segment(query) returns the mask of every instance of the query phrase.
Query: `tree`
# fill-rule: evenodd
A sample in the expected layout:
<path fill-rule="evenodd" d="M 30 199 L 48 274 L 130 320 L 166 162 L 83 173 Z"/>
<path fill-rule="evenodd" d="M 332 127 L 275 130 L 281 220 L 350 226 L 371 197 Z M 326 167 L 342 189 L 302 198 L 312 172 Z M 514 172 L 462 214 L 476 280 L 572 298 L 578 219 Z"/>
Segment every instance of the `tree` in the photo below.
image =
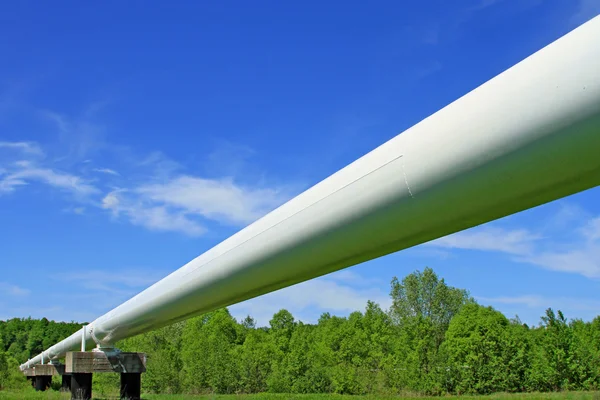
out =
<path fill-rule="evenodd" d="M 486 307 L 472 303 L 464 306 L 458 314 L 452 319 L 447 332 L 444 347 L 444 351 L 447 358 L 448 386 L 451 390 L 459 394 L 467 393 L 486 394 L 508 390 L 513 384 L 509 381 L 512 375 L 510 370 L 512 358 L 516 353 L 511 347 L 516 344 L 510 340 L 511 331 L 508 319 L 501 313 L 490 307 Z"/>
<path fill-rule="evenodd" d="M 6 353 L 5 353 L 3 349 L 4 347 L 3 343 L 0 340 L 0 390 L 4 389 L 6 388 L 9 374 L 8 358 Z"/>
<path fill-rule="evenodd" d="M 272 374 L 272 367 L 276 354 L 277 350 L 274 343 L 270 339 L 269 335 L 265 330 L 255 329 L 251 329 L 248 333 L 242 346 L 236 346 L 236 358 L 239 362 L 240 387 L 243 392 L 248 393 L 253 393 L 264 392 L 268 390 L 267 378 Z"/>
<path fill-rule="evenodd" d="M 390 311 L 396 323 L 400 324 L 420 318 L 428 320 L 441 331 L 445 332 L 452 318 L 470 299 L 468 293 L 464 290 L 448 286 L 443 279 L 438 278 L 434 271 L 428 267 L 423 272 L 417 271 L 408 275 L 400 283 L 395 276 L 391 284 L 391 291 L 392 305 Z"/>
<path fill-rule="evenodd" d="M 467 302 L 472 302 L 466 291 L 448 286 L 443 279 L 439 278 L 431 268 L 426 268 L 423 272 L 417 271 L 407 276 L 400 283 L 397 278 L 392 279 L 391 290 L 392 303 L 390 314 L 394 322 L 399 327 L 398 338 L 395 344 L 394 354 L 387 364 L 388 380 L 395 381 L 397 386 L 427 393 L 439 393 L 442 389 L 442 368 L 439 350 L 451 319 Z"/>
<path fill-rule="evenodd" d="M 287 352 L 290 341 L 296 325 L 294 318 L 290 312 L 284 309 L 282 309 L 276 313 L 270 321 L 271 332 L 270 332 L 279 350 L 284 353 Z"/>
<path fill-rule="evenodd" d="M 593 323 L 583 321 L 579 319 L 571 321 L 570 326 L 572 332 L 571 353 L 572 355 L 569 364 L 570 373 L 572 378 L 572 384 L 577 388 L 581 388 L 585 390 L 597 390 L 600 386 L 600 352 L 594 339 L 595 333 Z"/>

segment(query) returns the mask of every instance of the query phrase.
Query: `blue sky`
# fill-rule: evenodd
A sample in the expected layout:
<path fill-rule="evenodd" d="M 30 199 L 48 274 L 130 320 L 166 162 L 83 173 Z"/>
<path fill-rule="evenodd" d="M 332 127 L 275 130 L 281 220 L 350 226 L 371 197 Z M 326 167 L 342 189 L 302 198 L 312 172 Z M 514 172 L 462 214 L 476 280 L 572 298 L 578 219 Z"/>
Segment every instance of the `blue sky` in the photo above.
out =
<path fill-rule="evenodd" d="M 0 14 L 0 314 L 0 319 L 29 316 L 65 320 L 92 320 L 179 267 L 254 220 L 599 13 L 598 0 L 481 0 L 448 2 L 441 0 L 414 2 L 305 1 L 301 2 L 128 2 L 12 2 L 3 4 Z M 234 306 L 231 311 L 240 318 L 249 313 L 264 325 L 278 308 L 285 307 L 302 320 L 315 321 L 323 310 L 340 315 L 363 308 L 368 298 L 389 306 L 389 281 L 429 265 L 451 285 L 468 289 L 477 300 L 534 325 L 547 307 L 564 310 L 567 317 L 589 319 L 600 313 L 600 189 L 596 189 Z"/>

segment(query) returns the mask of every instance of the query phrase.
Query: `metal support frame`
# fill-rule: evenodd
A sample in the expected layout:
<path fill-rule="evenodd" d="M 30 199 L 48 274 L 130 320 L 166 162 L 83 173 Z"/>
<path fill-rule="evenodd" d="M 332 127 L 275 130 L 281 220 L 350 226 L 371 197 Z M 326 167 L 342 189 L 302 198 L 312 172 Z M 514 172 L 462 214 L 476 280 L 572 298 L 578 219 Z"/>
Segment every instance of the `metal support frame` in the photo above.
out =
<path fill-rule="evenodd" d="M 140 400 L 141 396 L 141 373 L 120 373 L 120 396 L 121 400 Z"/>
<path fill-rule="evenodd" d="M 65 392 L 70 392 L 71 390 L 71 386 L 72 376 L 69 374 L 63 374 L 61 377 L 61 387 L 60 391 Z"/>
<path fill-rule="evenodd" d="M 92 373 L 73 373 L 71 380 L 71 400 L 90 400 L 92 397 Z"/>
<path fill-rule="evenodd" d="M 47 390 L 50 386 L 51 384 L 52 376 L 50 375 L 42 375 L 40 376 L 35 376 L 34 379 L 34 386 L 36 391 L 43 391 Z"/>

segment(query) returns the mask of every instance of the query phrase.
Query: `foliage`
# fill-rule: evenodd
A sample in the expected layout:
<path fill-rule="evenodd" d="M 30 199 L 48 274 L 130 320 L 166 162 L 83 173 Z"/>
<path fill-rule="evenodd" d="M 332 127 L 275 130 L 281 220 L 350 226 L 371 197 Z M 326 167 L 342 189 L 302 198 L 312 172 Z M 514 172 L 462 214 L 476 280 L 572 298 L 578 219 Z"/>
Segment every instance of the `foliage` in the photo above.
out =
<path fill-rule="evenodd" d="M 499 392 L 538 392 L 592 390 L 600 389 L 600 316 L 590 322 L 578 320 L 568 321 L 561 312 L 548 309 L 537 327 L 529 327 L 517 319 L 510 320 L 492 308 L 479 305 L 463 290 L 449 286 L 429 268 L 408 275 L 401 281 L 395 278 L 391 282 L 391 307 L 387 312 L 374 302 L 368 302 L 364 311 L 357 311 L 344 318 L 323 313 L 315 325 L 298 322 L 286 309 L 275 314 L 267 327 L 256 327 L 256 323 L 250 316 L 238 323 L 225 308 L 117 343 L 122 350 L 146 352 L 148 358 L 147 371 L 143 376 L 143 388 L 150 393 L 229 394 L 270 392 L 274 393 L 391 396 L 408 393 L 423 395 L 456 394 L 489 394 Z M 27 319 L 0 320 L 0 389 L 28 387 L 26 381 L 18 371 L 18 364 L 80 328 L 81 324 Z M 103 396 L 118 395 L 118 376 L 114 374 L 95 374 L 93 391 Z"/>
<path fill-rule="evenodd" d="M 417 398 L 421 400 L 434 400 L 440 397 L 434 397 L 416 396 L 410 393 L 403 395 L 371 395 L 358 397 L 349 395 L 325 394 L 290 394 L 261 393 L 255 394 L 216 395 L 212 394 L 202 395 L 144 394 L 143 398 L 147 400 L 359 400 L 413 400 Z M 501 393 L 483 396 L 461 396 L 460 399 L 471 400 L 596 400 L 600 399 L 600 392 L 591 392 L 579 391 L 577 392 L 533 393 L 525 393 L 513 394 Z M 71 397 L 69 393 L 51 392 L 36 392 L 32 390 L 26 391 L 0 391 L 0 400 L 69 400 Z M 119 398 L 114 396 L 108 398 Z"/>

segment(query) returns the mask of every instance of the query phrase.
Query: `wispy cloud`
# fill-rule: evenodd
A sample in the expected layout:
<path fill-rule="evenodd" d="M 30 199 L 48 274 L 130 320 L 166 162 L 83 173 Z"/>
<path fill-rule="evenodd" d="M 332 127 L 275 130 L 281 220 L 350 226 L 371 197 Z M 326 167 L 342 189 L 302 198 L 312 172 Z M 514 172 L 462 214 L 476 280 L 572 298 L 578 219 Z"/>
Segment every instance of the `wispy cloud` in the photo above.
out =
<path fill-rule="evenodd" d="M 600 217 L 583 217 L 589 215 L 583 211 L 569 208 L 568 213 L 559 212 L 554 216 L 558 221 L 545 223 L 544 229 L 561 227 L 562 231 L 574 232 L 569 237 L 559 240 L 553 235 L 547 235 L 542 228 L 542 233 L 538 234 L 526 229 L 507 229 L 491 227 L 478 227 L 451 235 L 428 243 L 424 246 L 441 248 L 499 252 L 509 255 L 512 261 L 531 264 L 552 271 L 574 273 L 590 278 L 600 278 Z M 572 218 L 575 214 L 580 218 Z"/>
<path fill-rule="evenodd" d="M 499 228 L 478 227 L 465 231 L 453 234 L 433 241 L 426 244 L 426 246 L 438 247 L 452 249 L 459 249 L 502 252 L 516 255 L 529 254 L 533 250 L 535 243 L 542 237 L 523 229 L 510 230 Z"/>
<path fill-rule="evenodd" d="M 442 65 L 438 60 L 435 60 L 424 66 L 418 68 L 415 73 L 417 79 L 422 79 L 434 74 L 442 70 L 443 66 Z"/>
<path fill-rule="evenodd" d="M 600 278 L 600 244 L 596 243 L 591 243 L 583 245 L 575 246 L 573 249 L 560 252 L 550 251 L 543 251 L 529 256 L 515 259 L 517 261 L 526 262 L 532 264 L 554 271 L 574 273 L 582 275 L 589 278 Z"/>
<path fill-rule="evenodd" d="M 0 141 L 0 149 L 2 148 L 12 150 L 17 150 L 27 154 L 40 156 L 44 155 L 44 153 L 38 144 L 33 142 L 12 142 Z"/>
<path fill-rule="evenodd" d="M 495 5 L 504 0 L 480 0 L 479 2 L 474 5 L 474 6 L 470 8 L 473 10 L 479 10 L 487 8 Z"/>
<path fill-rule="evenodd" d="M 570 24 L 574 27 L 580 25 L 597 16 L 600 15 L 600 1 L 596 0 L 579 0 L 577 8 L 575 12 L 570 19 Z"/>
<path fill-rule="evenodd" d="M 469 2 L 468 6 L 464 8 L 457 8 L 457 11 L 454 16 L 453 21 L 449 24 L 453 27 L 448 31 L 456 31 L 460 26 L 473 20 L 474 20 L 479 13 L 493 12 L 496 7 L 502 6 L 503 10 L 510 10 L 510 12 L 518 14 L 524 11 L 542 5 L 544 0 L 521 0 L 512 2 L 503 0 L 479 0 L 477 1 Z"/>
<path fill-rule="evenodd" d="M 198 177 L 185 175 L 177 177 L 166 183 L 142 185 L 133 190 L 144 199 L 159 204 L 184 210 L 188 213 L 198 215 L 208 219 L 230 222 L 236 224 L 246 224 L 262 216 L 289 198 L 289 194 L 282 190 L 270 188 L 257 188 L 245 187 L 235 183 L 231 178 L 219 179 L 205 179 Z"/>
<path fill-rule="evenodd" d="M 34 181 L 43 183 L 49 186 L 66 191 L 79 196 L 86 196 L 99 193 L 99 190 L 84 179 L 78 176 L 48 168 L 39 167 L 29 161 L 21 161 L 13 165 L 13 170 L 9 173 L 3 176 L 0 181 L 0 191 L 11 192 L 15 190 L 18 186 L 22 186 Z"/>
<path fill-rule="evenodd" d="M 355 286 L 361 287 L 368 286 L 380 286 L 388 283 L 379 278 L 366 277 L 354 272 L 350 269 L 342 269 L 344 270 L 337 271 L 327 275 L 325 279 L 331 280 L 342 283 L 351 284 Z"/>
<path fill-rule="evenodd" d="M 5 193 L 10 193 L 16 190 L 17 187 L 27 185 L 27 182 L 23 180 L 19 179 L 15 179 L 15 178 L 11 176 L 8 176 L 1 179 L 0 180 L 0 194 Z"/>
<path fill-rule="evenodd" d="M 207 178 L 196 175 L 178 173 L 185 168 L 158 151 L 130 162 L 129 175 L 125 175 L 121 181 L 128 183 L 127 187 L 116 188 L 114 178 L 122 175 L 113 168 L 81 168 L 82 163 L 70 164 L 68 171 L 56 169 L 56 161 L 41 160 L 33 157 L 44 153 L 35 142 L 2 142 L 2 147 L 13 153 L 13 162 L 3 165 L 0 174 L 0 194 L 7 194 L 27 185 L 40 184 L 74 195 L 75 204 L 64 209 L 81 214 L 84 210 L 83 205 L 108 211 L 116 219 L 121 219 L 150 230 L 179 232 L 198 237 L 207 231 L 206 225 L 207 221 L 238 226 L 242 226 L 259 218 L 291 197 L 293 191 L 286 187 L 240 184 L 233 177 Z M 49 113 L 62 130 L 68 130 L 69 123 L 60 115 Z M 101 173 L 105 178 L 94 177 L 89 175 L 93 172 Z M 22 158 L 14 158 L 17 153 L 22 154 Z M 110 187 L 109 192 L 101 188 Z"/>
<path fill-rule="evenodd" d="M 93 168 L 92 171 L 105 174 L 116 176 L 117 176 L 121 175 L 116 171 L 112 169 L 106 168 Z"/>
<path fill-rule="evenodd" d="M 102 201 L 102 207 L 107 210 L 111 211 L 115 219 L 124 216 L 131 224 L 144 227 L 154 231 L 164 231 L 181 232 L 191 236 L 199 236 L 207 231 L 199 222 L 188 217 L 185 212 L 169 209 L 164 206 L 152 205 L 145 203 L 142 199 L 126 195 L 127 192 L 122 190 L 116 190 L 105 196 Z"/>
<path fill-rule="evenodd" d="M 595 241 L 600 240 L 600 217 L 590 219 L 581 230 L 585 238 L 589 241 Z"/>
<path fill-rule="evenodd" d="M 23 317 L 28 317 L 40 319 L 45 317 L 49 320 L 69 322 L 73 321 L 84 322 L 88 322 L 94 319 L 95 315 L 92 313 L 75 309 L 71 307 L 55 306 L 46 306 L 38 304 L 28 305 L 18 305 L 13 302 L 13 303 L 4 304 L 0 303 L 0 320 L 4 320 L 12 318 L 16 316 Z"/>
<path fill-rule="evenodd" d="M 215 140 L 215 147 L 206 158 L 205 169 L 211 176 L 238 176 L 242 174 L 246 175 L 257 167 L 250 160 L 257 155 L 256 151 L 250 147 L 242 144 L 233 143 L 229 141 L 220 138 Z"/>
<path fill-rule="evenodd" d="M 30 290 L 16 285 L 4 282 L 0 282 L 0 292 L 1 292 L 10 296 L 26 296 L 30 294 Z"/>
<path fill-rule="evenodd" d="M 66 154 L 61 155 L 60 159 L 67 159 L 71 161 L 80 161 L 85 159 L 90 155 L 106 148 L 107 147 L 106 136 L 106 128 L 101 124 L 96 122 L 95 117 L 102 107 L 96 105 L 102 103 L 96 103 L 86 109 L 80 116 L 75 117 L 69 116 L 52 111 L 42 111 L 41 114 L 49 121 L 53 123 L 58 133 L 59 140 L 62 145 L 61 147 L 66 149 Z"/>
<path fill-rule="evenodd" d="M 349 284 L 345 278 L 352 275 L 338 273 L 308 281 L 240 303 L 230 307 L 231 313 L 239 319 L 249 315 L 256 319 L 258 324 L 262 326 L 267 325 L 273 314 L 283 308 L 291 311 L 293 315 L 304 322 L 314 323 L 323 311 L 339 315 L 346 315 L 354 311 L 363 309 L 370 299 L 386 309 L 391 305 L 391 301 L 387 293 L 377 284 L 359 287 Z"/>
<path fill-rule="evenodd" d="M 509 305 L 517 305 L 535 309 L 551 307 L 555 309 L 566 310 L 566 309 L 578 311 L 596 311 L 600 309 L 600 300 L 596 299 L 564 297 L 559 296 L 555 297 L 549 297 L 537 295 L 522 295 L 518 296 L 484 297 L 476 296 L 476 300 L 485 303 Z"/>
<path fill-rule="evenodd" d="M 68 274 L 62 274 L 56 275 L 55 279 L 59 279 L 64 282 L 72 282 L 85 289 L 94 291 L 114 293 L 126 295 L 133 295 L 136 291 L 132 289 L 139 289 L 144 288 L 156 282 L 164 277 L 165 273 L 161 271 L 145 269 L 122 269 L 117 273 L 101 270 L 85 270 L 81 272 L 72 272 Z"/>
<path fill-rule="evenodd" d="M 600 217 L 593 217 L 579 221 L 580 227 L 572 226 L 567 229 L 573 233 L 570 239 L 564 241 L 560 246 L 552 244 L 544 248 L 539 248 L 529 254 L 515 260 L 530 263 L 550 270 L 563 272 L 576 273 L 589 278 L 600 278 Z"/>
<path fill-rule="evenodd" d="M 290 194 L 282 190 L 270 188 L 252 188 L 237 184 L 231 179 L 207 179 L 194 176 L 182 175 L 163 183 L 150 183 L 127 189 L 116 190 L 105 196 L 102 202 L 104 208 L 111 211 L 117 217 L 123 215 L 133 224 L 143 226 L 153 230 L 180 231 L 190 235 L 196 236 L 206 232 L 201 220 L 209 220 L 237 225 L 244 225 L 259 218 L 289 198 Z"/>
<path fill-rule="evenodd" d="M 80 198 L 99 193 L 99 190 L 86 179 L 76 174 L 59 170 L 50 162 L 44 159 L 45 153 L 37 142 L 7 142 L 0 142 L 0 149 L 5 149 L 2 160 L 2 173 L 0 173 L 0 193 L 10 193 L 21 187 L 37 182 L 72 194 Z"/>
<path fill-rule="evenodd" d="M 143 170 L 151 172 L 153 178 L 161 180 L 168 179 L 176 173 L 184 168 L 182 164 L 171 159 L 161 152 L 159 151 L 154 151 L 149 154 L 136 163 L 137 167 Z"/>

